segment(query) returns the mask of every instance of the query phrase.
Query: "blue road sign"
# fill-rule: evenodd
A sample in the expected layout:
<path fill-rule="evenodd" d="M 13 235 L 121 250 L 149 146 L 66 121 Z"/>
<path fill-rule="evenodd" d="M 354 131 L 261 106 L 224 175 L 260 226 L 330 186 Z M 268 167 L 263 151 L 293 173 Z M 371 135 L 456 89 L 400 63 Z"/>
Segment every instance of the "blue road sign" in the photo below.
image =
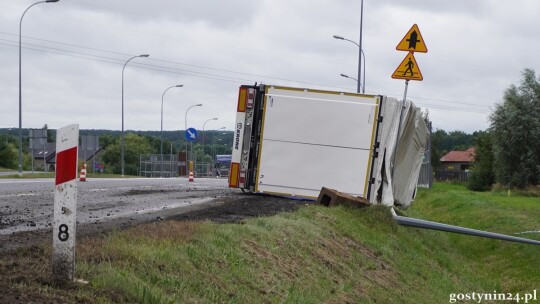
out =
<path fill-rule="evenodd" d="M 197 130 L 194 128 L 188 128 L 185 132 L 185 136 L 187 141 L 192 142 L 196 140 L 197 136 Z"/>

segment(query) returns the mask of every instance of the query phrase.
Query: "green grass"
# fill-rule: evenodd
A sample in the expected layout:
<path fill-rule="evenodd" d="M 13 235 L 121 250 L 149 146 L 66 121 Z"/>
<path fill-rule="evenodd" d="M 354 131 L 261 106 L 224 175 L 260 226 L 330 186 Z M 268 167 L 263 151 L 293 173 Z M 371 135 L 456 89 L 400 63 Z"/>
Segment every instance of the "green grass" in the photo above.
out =
<path fill-rule="evenodd" d="M 32 174 L 33 173 L 26 173 L 21 175 L 20 177 L 16 171 L 15 173 L 10 175 L 0 176 L 0 178 L 7 179 L 23 179 L 42 178 L 53 178 L 55 177 L 55 173 L 51 172 L 41 172 L 37 171 Z"/>
<path fill-rule="evenodd" d="M 435 303 L 448 302 L 450 293 L 480 292 L 531 292 L 540 286 L 540 247 L 394 225 L 388 210 L 383 207 L 372 207 L 364 209 L 328 208 L 312 205 L 291 213 L 286 213 L 271 217 L 252 219 L 243 224 L 229 224 L 162 222 L 115 233 L 105 238 L 87 240 L 79 246 L 78 276 L 90 281 L 95 290 L 113 290 L 126 296 L 127 302 L 152 303 L 354 303 Z M 406 213 L 410 216 L 504 233 L 539 229 L 540 203 L 531 198 L 517 197 L 508 198 L 491 193 L 473 193 L 458 185 L 437 184 L 433 190 L 420 192 L 413 208 Z M 529 237 L 540 238 L 538 234 Z"/>
<path fill-rule="evenodd" d="M 537 197 L 519 196 L 508 196 L 506 192 L 472 192 L 462 186 L 443 183 L 436 183 L 433 189 L 420 191 L 416 200 L 407 212 L 411 216 L 417 216 L 429 220 L 442 221 L 457 225 L 462 225 L 474 228 L 509 234 L 530 230 L 540 230 L 540 201 Z"/>
<path fill-rule="evenodd" d="M 518 234 L 527 231 L 540 231 L 540 201 L 538 197 L 516 196 L 508 196 L 506 192 L 473 192 L 460 185 L 443 184 L 436 184 L 431 191 L 420 191 L 417 201 L 407 213 L 409 216 L 493 232 L 540 240 L 540 233 Z M 531 290 L 540 286 L 540 273 L 537 268 L 540 263 L 540 250 L 539 246 L 526 245 L 447 233 L 433 232 L 443 237 L 452 244 L 452 247 L 466 259 L 471 261 L 480 272 L 491 274 L 485 280 L 491 280 L 498 290 Z"/>
<path fill-rule="evenodd" d="M 0 259 L 0 272 L 7 276 L 0 284 L 9 294 L 34 295 L 26 302 L 105 303 L 448 303 L 450 294 L 480 292 L 528 293 L 540 289 L 540 246 L 529 245 L 428 230 L 398 226 L 393 222 L 388 209 L 380 206 L 359 209 L 342 207 L 330 208 L 311 204 L 297 211 L 264 218 L 253 218 L 241 224 L 216 224 L 208 222 L 186 222 L 166 221 L 138 226 L 130 229 L 78 240 L 76 277 L 89 281 L 88 285 L 55 286 L 49 283 L 50 244 L 43 249 L 31 248 L 14 257 Z M 507 234 L 530 230 L 540 230 L 540 202 L 534 197 L 506 196 L 505 192 L 476 193 L 456 184 L 436 184 L 433 189 L 420 191 L 412 207 L 404 213 L 409 216 Z M 540 233 L 519 236 L 540 239 Z"/>

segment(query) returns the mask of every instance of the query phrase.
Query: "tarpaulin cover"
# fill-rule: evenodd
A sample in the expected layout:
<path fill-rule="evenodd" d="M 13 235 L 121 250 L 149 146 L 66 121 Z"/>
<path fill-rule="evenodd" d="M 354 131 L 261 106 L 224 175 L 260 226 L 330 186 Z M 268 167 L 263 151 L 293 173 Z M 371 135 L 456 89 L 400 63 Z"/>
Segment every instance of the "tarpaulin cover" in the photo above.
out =
<path fill-rule="evenodd" d="M 379 157 L 375 165 L 374 176 L 375 174 L 374 192 L 380 191 L 380 195 L 373 194 L 370 199 L 372 203 L 379 203 L 388 206 L 396 206 L 403 209 L 407 208 L 414 198 L 425 146 L 427 142 L 428 131 L 422 116 L 421 110 L 409 101 L 403 103 L 393 98 L 384 98 L 382 112 L 383 120 L 380 131 Z M 398 129 L 401 114 L 401 125 Z M 396 140 L 399 142 L 396 151 Z"/>

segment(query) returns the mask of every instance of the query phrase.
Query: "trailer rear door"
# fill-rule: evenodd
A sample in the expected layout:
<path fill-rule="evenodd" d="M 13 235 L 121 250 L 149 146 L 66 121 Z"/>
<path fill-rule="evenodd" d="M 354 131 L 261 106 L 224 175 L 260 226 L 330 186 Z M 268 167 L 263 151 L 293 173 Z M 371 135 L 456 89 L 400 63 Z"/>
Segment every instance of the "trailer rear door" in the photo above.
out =
<path fill-rule="evenodd" d="M 267 86 L 264 101 L 264 111 L 256 178 L 255 192 L 301 197 L 316 198 L 323 186 L 354 195 L 367 197 L 372 167 L 373 148 L 376 141 L 376 130 L 379 114 L 380 96 L 363 95 L 323 91 Z"/>

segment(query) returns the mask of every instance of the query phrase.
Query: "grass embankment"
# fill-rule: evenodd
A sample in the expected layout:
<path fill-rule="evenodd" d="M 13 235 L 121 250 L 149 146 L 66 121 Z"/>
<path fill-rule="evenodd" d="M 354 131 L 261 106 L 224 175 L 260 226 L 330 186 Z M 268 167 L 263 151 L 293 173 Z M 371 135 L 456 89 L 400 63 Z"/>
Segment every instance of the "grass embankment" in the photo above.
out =
<path fill-rule="evenodd" d="M 91 282 L 87 286 L 76 288 L 67 295 L 62 288 L 62 297 L 79 301 L 157 303 L 220 303 L 224 302 L 247 303 L 371 303 L 448 303 L 450 293 L 483 292 L 527 293 L 540 288 L 540 248 L 536 246 L 398 226 L 393 223 L 388 209 L 379 206 L 363 209 L 332 208 L 310 205 L 295 212 L 248 220 L 243 224 L 223 224 L 165 221 L 114 233 L 106 237 L 87 239 L 78 243 L 77 276 Z M 540 229 L 540 204 L 537 198 L 505 197 L 498 194 L 469 192 L 461 186 L 436 184 L 434 189 L 421 191 L 408 215 L 458 225 L 510 234 L 522 231 Z M 28 284 L 24 288 L 36 289 L 36 283 Z M 56 293 L 48 287 L 41 294 Z M 539 233 L 524 236 L 539 239 Z"/>
<path fill-rule="evenodd" d="M 481 193 L 468 191 L 465 187 L 444 183 L 435 185 L 434 189 L 420 192 L 417 201 L 407 213 L 410 217 L 417 217 L 482 230 L 540 240 L 540 198 L 528 196 L 514 196 L 511 192 L 509 197 L 506 191 L 486 192 Z M 442 237 L 444 241 L 452 244 L 452 250 L 459 252 L 466 264 L 475 267 L 476 271 L 481 272 L 484 280 L 499 291 L 513 290 L 515 292 L 535 289 L 540 290 L 540 247 L 466 236 L 457 234 L 432 232 Z M 528 195 L 531 193 L 521 193 Z"/>

